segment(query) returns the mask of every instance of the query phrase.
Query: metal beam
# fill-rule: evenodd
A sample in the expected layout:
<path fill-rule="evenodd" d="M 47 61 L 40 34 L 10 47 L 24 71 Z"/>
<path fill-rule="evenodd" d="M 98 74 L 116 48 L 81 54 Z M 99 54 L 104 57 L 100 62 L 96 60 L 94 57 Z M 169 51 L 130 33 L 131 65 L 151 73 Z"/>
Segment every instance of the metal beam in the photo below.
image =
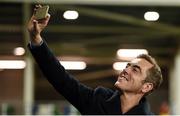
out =
<path fill-rule="evenodd" d="M 114 34 L 123 33 L 130 34 L 135 33 L 133 34 L 141 33 L 145 34 L 146 33 L 167 33 L 165 32 L 158 32 L 155 30 L 148 29 L 136 27 L 131 27 L 123 26 L 125 27 L 115 26 L 105 26 L 89 25 L 49 25 L 46 30 L 49 32 L 72 33 L 81 33 L 86 34 L 84 33 L 92 34 L 96 34 L 107 33 Z M 23 26 L 15 24 L 0 24 L 0 32 L 4 32 L 19 33 L 23 31 Z"/>
<path fill-rule="evenodd" d="M 32 110 L 34 102 L 34 65 L 33 60 L 29 52 L 27 52 L 24 58 L 26 62 L 26 68 L 24 70 L 24 74 L 23 81 L 24 79 L 23 95 L 24 110 L 24 114 L 28 115 L 32 115 Z M 28 4 L 24 3 L 23 6 L 23 34 L 24 42 L 24 46 L 26 46 L 30 39 L 29 34 L 26 29 L 27 19 L 31 18 L 30 17 L 30 4 Z"/>
<path fill-rule="evenodd" d="M 153 30 L 145 28 L 133 27 L 112 26 L 108 26 L 86 25 L 49 25 L 46 30 L 49 32 L 71 33 L 81 33 L 86 34 L 84 33 L 93 34 L 99 34 L 103 33 L 110 34 L 117 34 L 121 33 L 130 34 L 152 34 L 152 33 L 156 34 L 158 33 L 164 35 L 162 34 L 167 34 L 167 32 L 157 32 L 157 30 Z M 23 31 L 23 26 L 15 24 L 0 24 L 0 32 L 4 32 L 19 33 Z M 169 33 L 171 33 L 170 31 Z"/>
<path fill-rule="evenodd" d="M 39 3 L 37 2 L 41 3 L 54 4 L 80 4 L 84 5 L 82 4 L 91 5 L 118 5 L 139 6 L 180 6 L 180 1 L 178 0 L 26 0 L 26 2 L 32 3 Z M 25 2 L 24 0 L 1 0 L 1 2 Z"/>
<path fill-rule="evenodd" d="M 66 41 L 66 38 L 62 38 L 58 40 L 60 41 L 56 40 L 55 44 L 53 41 L 50 43 L 48 44 L 52 47 L 56 48 L 56 46 L 58 47 L 62 45 L 61 43 L 63 43 L 65 45 L 76 44 L 76 48 L 79 44 L 79 46 L 86 45 L 91 45 L 108 44 L 137 44 L 137 43 L 139 44 L 143 42 L 143 45 L 147 40 L 160 39 L 165 40 L 168 35 L 171 35 L 167 33 L 166 34 L 162 33 L 155 33 L 153 34 L 140 34 L 124 35 L 112 35 L 104 37 L 96 37 L 80 38 L 72 39 L 68 41 Z M 176 38 L 172 38 L 172 40 L 174 39 Z M 53 38 L 50 39 L 53 40 Z"/>
<path fill-rule="evenodd" d="M 104 33 L 109 34 L 121 34 L 119 33 L 128 34 L 142 34 L 143 32 L 143 34 L 147 33 L 145 34 L 152 33 L 162 33 L 155 30 L 148 29 L 136 27 L 131 27 L 123 26 L 125 27 L 115 26 L 99 26 L 95 24 L 96 25 L 50 25 L 47 27 L 47 31 L 50 32 L 71 33 L 81 33 L 86 34 L 84 33 L 91 34 L 100 34 Z M 165 32 L 162 32 L 163 33 L 165 34 Z"/>
<path fill-rule="evenodd" d="M 15 24 L 2 24 L 2 23 L 1 21 L 0 28 L 0 32 L 8 32 L 15 33 L 19 33 L 23 31 L 23 26 Z"/>

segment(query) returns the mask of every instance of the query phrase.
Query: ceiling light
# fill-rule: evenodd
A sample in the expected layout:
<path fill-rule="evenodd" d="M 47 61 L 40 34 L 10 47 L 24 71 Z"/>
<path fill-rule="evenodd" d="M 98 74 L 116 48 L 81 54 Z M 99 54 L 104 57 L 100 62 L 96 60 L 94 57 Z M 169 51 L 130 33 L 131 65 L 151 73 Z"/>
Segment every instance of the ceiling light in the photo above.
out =
<path fill-rule="evenodd" d="M 64 18 L 69 20 L 73 20 L 77 19 L 79 15 L 77 11 L 69 10 L 68 10 L 64 12 L 63 16 Z"/>
<path fill-rule="evenodd" d="M 149 11 L 144 14 L 144 19 L 148 21 L 157 21 L 159 18 L 159 13 L 157 12 L 151 11 Z"/>
<path fill-rule="evenodd" d="M 26 62 L 22 60 L 0 60 L 0 70 L 7 69 L 24 69 L 26 66 Z M 62 65 L 63 65 L 65 69 L 70 70 L 82 70 L 86 68 L 86 63 L 81 61 L 60 61 Z"/>
<path fill-rule="evenodd" d="M 128 62 L 115 62 L 113 65 L 113 69 L 115 70 L 119 70 L 122 71 L 126 66 Z"/>
<path fill-rule="evenodd" d="M 119 59 L 124 60 L 129 60 L 127 61 L 131 60 L 141 54 L 148 54 L 148 51 L 145 49 L 120 49 L 117 51 L 117 55 Z"/>
<path fill-rule="evenodd" d="M 0 69 L 24 69 L 26 65 L 26 62 L 22 60 L 0 60 Z"/>
<path fill-rule="evenodd" d="M 15 56 L 16 55 L 19 56 L 24 55 L 25 51 L 26 50 L 22 47 L 19 47 L 15 48 L 13 52 Z"/>
<path fill-rule="evenodd" d="M 86 68 L 86 63 L 81 61 L 60 61 L 60 62 L 64 67 L 65 69 L 70 70 L 82 70 Z"/>

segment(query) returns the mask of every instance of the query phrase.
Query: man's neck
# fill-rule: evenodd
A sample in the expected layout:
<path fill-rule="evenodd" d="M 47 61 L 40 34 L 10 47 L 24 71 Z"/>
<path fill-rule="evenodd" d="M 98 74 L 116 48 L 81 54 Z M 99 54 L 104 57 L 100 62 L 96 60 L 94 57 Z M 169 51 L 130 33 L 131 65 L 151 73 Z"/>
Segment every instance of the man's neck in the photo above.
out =
<path fill-rule="evenodd" d="M 124 93 L 120 96 L 121 104 L 121 110 L 123 114 L 129 111 L 130 109 L 139 104 L 140 99 L 141 101 L 142 95 L 140 95 L 129 93 Z"/>

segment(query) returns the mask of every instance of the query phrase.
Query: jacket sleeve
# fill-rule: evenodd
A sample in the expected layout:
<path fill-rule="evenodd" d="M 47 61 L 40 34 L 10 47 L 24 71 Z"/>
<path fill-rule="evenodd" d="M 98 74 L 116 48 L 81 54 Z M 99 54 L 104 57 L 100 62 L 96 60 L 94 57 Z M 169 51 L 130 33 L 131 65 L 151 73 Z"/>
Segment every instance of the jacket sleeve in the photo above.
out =
<path fill-rule="evenodd" d="M 87 107 L 87 106 L 91 107 L 94 96 L 93 98 L 94 90 L 91 88 L 87 87 L 76 80 L 73 76 L 69 74 L 59 62 L 59 61 L 53 54 L 49 49 L 46 43 L 44 41 L 41 46 L 36 47 L 32 48 L 29 43 L 28 46 L 28 47 L 36 61 L 40 68 L 43 73 L 47 79 L 57 91 L 61 94 L 73 105 L 77 108 L 80 112 L 83 111 L 83 107 Z"/>

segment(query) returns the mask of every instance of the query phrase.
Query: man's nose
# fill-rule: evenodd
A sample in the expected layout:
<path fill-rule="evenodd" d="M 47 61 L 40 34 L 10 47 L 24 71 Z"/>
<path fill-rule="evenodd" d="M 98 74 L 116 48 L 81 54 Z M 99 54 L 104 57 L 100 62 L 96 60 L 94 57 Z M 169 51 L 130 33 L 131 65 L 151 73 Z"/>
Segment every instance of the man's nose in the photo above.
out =
<path fill-rule="evenodd" d="M 125 74 L 129 74 L 131 69 L 132 68 L 128 67 L 123 70 L 123 71 Z"/>

